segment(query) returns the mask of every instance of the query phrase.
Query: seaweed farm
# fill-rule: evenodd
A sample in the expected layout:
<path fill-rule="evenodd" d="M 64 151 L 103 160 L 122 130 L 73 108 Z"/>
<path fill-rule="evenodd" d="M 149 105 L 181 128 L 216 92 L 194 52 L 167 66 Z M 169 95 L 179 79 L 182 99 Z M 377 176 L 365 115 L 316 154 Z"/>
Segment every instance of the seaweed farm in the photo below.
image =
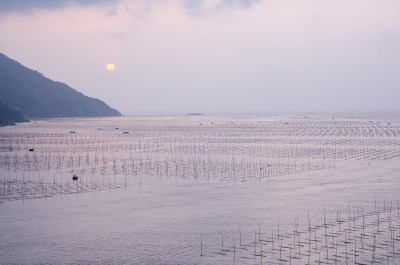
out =
<path fill-rule="evenodd" d="M 233 231 L 222 231 L 217 233 L 201 235 L 201 256 L 229 256 L 232 262 L 242 263 L 253 259 L 252 263 L 281 264 L 397 264 L 400 260 L 400 220 L 399 203 L 395 207 L 391 204 L 364 214 L 363 208 L 358 206 L 348 207 L 348 213 L 338 211 L 336 220 L 327 221 L 325 212 L 323 224 L 312 226 L 308 215 L 308 224 L 300 225 L 298 219 L 294 220 L 292 231 L 280 231 L 279 223 L 269 231 L 264 231 L 260 224 L 254 229 L 254 233 L 243 234 L 240 227 Z M 213 248 L 206 248 L 208 242 L 213 242 Z M 215 245 L 219 240 L 219 245 Z"/>
<path fill-rule="evenodd" d="M 400 211 L 399 198 L 400 178 L 400 122 L 396 117 L 364 118 L 340 118 L 328 116 L 185 116 L 155 117 L 134 117 L 38 120 L 29 123 L 0 128 L 0 263 L 9 264 L 77 263 L 180 264 L 400 264 Z"/>

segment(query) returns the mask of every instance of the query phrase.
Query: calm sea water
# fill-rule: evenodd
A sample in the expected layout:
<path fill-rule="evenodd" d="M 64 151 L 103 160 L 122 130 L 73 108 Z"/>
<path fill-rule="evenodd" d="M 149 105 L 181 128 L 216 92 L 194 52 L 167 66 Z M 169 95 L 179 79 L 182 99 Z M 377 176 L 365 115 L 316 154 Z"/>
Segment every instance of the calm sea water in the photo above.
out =
<path fill-rule="evenodd" d="M 400 126 L 395 120 L 380 120 L 283 117 L 133 117 L 86 119 L 41 120 L 12 127 L 0 128 L 0 264 L 278 264 L 309 264 L 399 263 L 400 218 L 398 205 L 399 183 Z M 79 176 L 78 182 L 71 179 L 74 174 Z"/>

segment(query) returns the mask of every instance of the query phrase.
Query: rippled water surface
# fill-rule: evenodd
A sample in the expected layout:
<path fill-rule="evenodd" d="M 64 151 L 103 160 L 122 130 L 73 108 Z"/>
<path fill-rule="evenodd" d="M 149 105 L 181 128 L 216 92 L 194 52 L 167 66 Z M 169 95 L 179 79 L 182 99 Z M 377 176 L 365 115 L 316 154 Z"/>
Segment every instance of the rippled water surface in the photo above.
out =
<path fill-rule="evenodd" d="M 398 200 L 399 190 L 400 123 L 393 118 L 367 120 L 324 117 L 236 117 L 183 116 L 177 117 L 133 117 L 82 119 L 40 120 L 0 129 L 0 264 L 272 264 L 398 264 L 400 260 L 400 213 Z M 74 174 L 80 176 L 76 182 L 71 179 Z"/>

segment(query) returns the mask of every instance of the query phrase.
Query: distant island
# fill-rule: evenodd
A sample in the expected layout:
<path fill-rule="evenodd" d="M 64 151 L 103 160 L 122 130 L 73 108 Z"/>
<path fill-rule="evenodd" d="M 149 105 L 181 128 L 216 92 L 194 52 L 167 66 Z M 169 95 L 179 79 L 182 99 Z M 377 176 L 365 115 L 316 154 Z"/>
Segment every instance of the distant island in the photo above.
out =
<path fill-rule="evenodd" d="M 47 78 L 37 71 L 28 68 L 16 61 L 9 58 L 0 52 L 0 126 L 11 125 L 18 122 L 23 122 L 31 118 L 51 118 L 74 117 L 92 117 L 121 116 L 121 113 L 110 107 L 105 103 L 99 99 L 88 97 L 63 83 L 54 81 Z"/>
<path fill-rule="evenodd" d="M 184 115 L 193 116 L 198 116 L 201 115 L 199 116 L 204 115 L 206 114 L 198 113 L 188 113 Z"/>

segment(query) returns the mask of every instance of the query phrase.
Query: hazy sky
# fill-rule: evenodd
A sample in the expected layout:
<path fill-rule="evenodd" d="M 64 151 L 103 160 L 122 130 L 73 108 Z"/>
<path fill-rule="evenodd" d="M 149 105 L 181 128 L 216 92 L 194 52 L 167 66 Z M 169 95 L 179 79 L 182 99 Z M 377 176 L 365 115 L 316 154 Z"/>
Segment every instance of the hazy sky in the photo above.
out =
<path fill-rule="evenodd" d="M 83 0 L 79 1 L 29 0 L 1 0 L 0 5 L 0 51 L 8 56 L 54 80 L 64 82 L 84 94 L 102 99 L 125 114 L 173 114 L 196 112 L 220 114 L 323 111 L 400 111 L 400 0 L 158 0 Z M 107 71 L 106 65 L 111 62 L 117 66 L 113 72 Z"/>

